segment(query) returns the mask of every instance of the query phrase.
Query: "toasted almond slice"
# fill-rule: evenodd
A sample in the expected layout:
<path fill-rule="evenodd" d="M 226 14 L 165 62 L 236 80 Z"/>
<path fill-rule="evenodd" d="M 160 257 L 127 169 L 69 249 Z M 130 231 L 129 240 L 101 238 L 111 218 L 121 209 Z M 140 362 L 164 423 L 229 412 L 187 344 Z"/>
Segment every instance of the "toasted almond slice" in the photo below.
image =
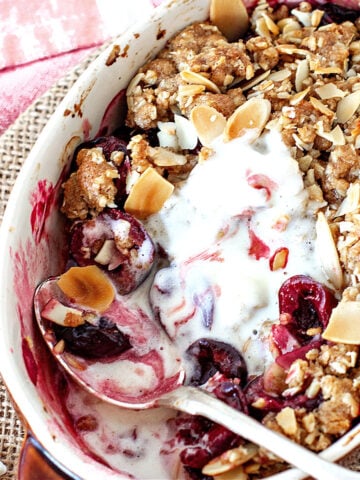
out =
<path fill-rule="evenodd" d="M 178 140 L 179 145 L 181 149 L 187 150 L 191 150 L 195 148 L 198 142 L 198 136 L 196 130 L 190 120 L 180 115 L 175 114 L 174 116 L 176 128 L 176 133 Z"/>
<path fill-rule="evenodd" d="M 221 93 L 221 92 L 218 86 L 213 82 L 204 76 L 198 73 L 188 70 L 184 70 L 180 72 L 180 74 L 181 78 L 186 82 L 190 84 L 200 85 L 205 86 L 206 89 L 214 93 Z"/>
<path fill-rule="evenodd" d="M 279 35 L 280 31 L 279 27 L 278 26 L 271 18 L 267 13 L 263 12 L 261 14 L 265 21 L 267 27 L 269 31 L 270 32 L 276 36 Z"/>
<path fill-rule="evenodd" d="M 261 133 L 270 117 L 271 107 L 269 100 L 260 98 L 253 97 L 237 108 L 227 121 L 224 133 L 224 140 L 227 141 L 243 136 L 245 133 L 250 132 L 249 141 L 251 142 L 255 141 Z"/>
<path fill-rule="evenodd" d="M 307 88 L 293 95 L 290 99 L 290 105 L 296 105 L 299 103 L 306 97 L 310 90 L 310 87 L 307 87 Z"/>
<path fill-rule="evenodd" d="M 217 26 L 230 42 L 235 41 L 244 36 L 249 26 L 249 19 L 247 10 L 242 0 L 211 0 L 210 9 L 210 19 L 213 24 Z"/>
<path fill-rule="evenodd" d="M 179 85 L 178 92 L 178 96 L 181 97 L 192 97 L 200 94 L 204 92 L 206 89 L 204 85 L 186 84 L 188 85 Z"/>
<path fill-rule="evenodd" d="M 266 38 L 271 41 L 271 34 L 266 22 L 266 20 L 262 17 L 258 18 L 257 17 L 255 24 L 255 32 L 260 36 Z"/>
<path fill-rule="evenodd" d="M 110 306 L 114 299 L 115 295 L 115 291 L 113 286 L 106 275 L 96 265 L 91 265 L 84 267 L 73 267 L 59 277 L 57 283 L 59 287 L 67 297 L 77 304 L 87 307 L 96 311 L 103 312 Z"/>
<path fill-rule="evenodd" d="M 287 68 L 285 68 L 283 69 L 270 74 L 268 78 L 270 80 L 273 82 L 281 82 L 287 78 L 289 78 L 291 75 L 291 71 Z"/>
<path fill-rule="evenodd" d="M 191 110 L 190 119 L 196 131 L 201 143 L 206 147 L 209 147 L 215 138 L 216 138 L 222 134 L 225 128 L 226 124 L 226 118 L 219 112 L 214 108 L 207 105 L 198 105 Z"/>
<path fill-rule="evenodd" d="M 105 240 L 102 246 L 94 259 L 98 264 L 103 265 L 109 265 L 114 255 L 114 251 L 116 251 L 116 245 L 114 240 L 112 239 L 108 239 L 106 240 Z M 129 226 L 130 228 L 130 224 L 128 221 Z"/>
<path fill-rule="evenodd" d="M 310 97 L 310 102 L 314 108 L 322 113 L 327 116 L 332 117 L 334 116 L 334 112 L 321 102 L 321 101 L 314 97 Z"/>
<path fill-rule="evenodd" d="M 329 322 L 322 335 L 323 338 L 330 341 L 356 345 L 360 344 L 360 302 L 354 301 L 347 301 L 341 300 L 335 309 L 334 308 L 331 314 Z"/>
<path fill-rule="evenodd" d="M 360 89 L 342 98 L 338 103 L 336 113 L 337 119 L 339 123 L 344 123 L 348 121 L 354 114 L 360 106 Z"/>
<path fill-rule="evenodd" d="M 304 81 L 309 78 L 309 64 L 307 59 L 302 59 L 298 64 L 295 76 L 295 88 L 297 92 L 300 92 L 303 86 Z"/>
<path fill-rule="evenodd" d="M 334 98 L 338 98 L 337 97 L 341 98 L 345 96 L 345 92 L 340 89 L 333 83 L 328 83 L 316 88 L 315 89 L 316 92 L 322 100 Z"/>
<path fill-rule="evenodd" d="M 205 475 L 216 476 L 231 470 L 240 465 L 245 463 L 256 455 L 258 451 L 258 447 L 256 445 L 249 443 L 236 448 L 228 450 L 219 456 L 213 459 L 207 464 L 203 467 L 202 472 Z"/>
<path fill-rule="evenodd" d="M 331 282 L 335 289 L 340 290 L 343 284 L 343 274 L 339 259 L 338 253 L 330 227 L 323 212 L 319 212 L 317 217 L 316 228 L 316 244 L 318 253 L 323 269 L 329 280 Z"/>
<path fill-rule="evenodd" d="M 318 126 L 317 124 L 316 130 L 317 134 L 322 137 L 333 143 L 334 146 L 338 146 L 345 145 L 346 142 L 344 134 L 339 125 L 336 126 L 333 130 L 329 132 L 325 132 L 323 129 L 323 126 L 321 122 Z"/>
<path fill-rule="evenodd" d="M 125 211 L 140 219 L 145 218 L 159 211 L 163 206 L 165 202 L 171 195 L 174 189 L 174 186 L 160 175 L 153 167 L 148 167 L 141 175 L 132 187 L 124 206 Z"/>
<path fill-rule="evenodd" d="M 293 55 L 305 56 L 306 58 L 309 54 L 308 50 L 298 48 L 291 44 L 281 44 L 276 46 L 277 49 L 279 53 Z"/>

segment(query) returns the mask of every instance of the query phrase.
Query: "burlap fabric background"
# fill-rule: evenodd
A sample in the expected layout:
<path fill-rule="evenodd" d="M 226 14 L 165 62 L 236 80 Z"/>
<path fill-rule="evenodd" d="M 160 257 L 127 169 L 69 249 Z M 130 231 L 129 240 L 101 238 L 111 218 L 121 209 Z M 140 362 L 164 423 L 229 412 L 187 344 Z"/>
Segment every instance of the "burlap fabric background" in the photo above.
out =
<path fill-rule="evenodd" d="M 25 111 L 15 122 L 0 138 L 0 223 L 2 219 L 8 198 L 14 183 L 23 163 L 50 116 L 73 84 L 90 63 L 108 45 L 104 45 L 69 73 Z M 7 466 L 7 472 L 0 480 L 16 480 L 17 464 L 24 435 L 24 430 L 18 417 L 15 412 L 8 394 L 0 376 L 0 460 Z M 357 449 L 342 462 L 352 469 L 360 471 L 360 449 Z"/>
<path fill-rule="evenodd" d="M 2 220 L 8 198 L 14 183 L 23 163 L 43 128 L 59 103 L 79 76 L 89 64 L 107 45 L 104 45 L 69 73 L 25 111 L 15 122 L 0 138 L 0 221 Z M 13 408 L 8 393 L 0 378 L 0 460 L 7 466 L 7 472 L 0 480 L 12 480 L 16 479 L 17 464 L 24 435 L 24 430 Z"/>

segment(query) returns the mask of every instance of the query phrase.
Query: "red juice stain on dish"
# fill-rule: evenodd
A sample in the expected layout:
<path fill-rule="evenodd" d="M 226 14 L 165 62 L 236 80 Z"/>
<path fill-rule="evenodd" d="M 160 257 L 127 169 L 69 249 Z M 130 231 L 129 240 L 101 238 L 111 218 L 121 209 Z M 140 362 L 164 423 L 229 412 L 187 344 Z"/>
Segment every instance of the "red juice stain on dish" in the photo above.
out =
<path fill-rule="evenodd" d="M 33 237 L 36 244 L 39 244 L 45 231 L 45 224 L 51 212 L 51 207 L 53 206 L 55 195 L 55 189 L 53 184 L 44 178 L 38 182 L 37 187 L 31 194 L 30 202 L 32 206 L 32 211 L 30 216 L 30 220 Z"/>

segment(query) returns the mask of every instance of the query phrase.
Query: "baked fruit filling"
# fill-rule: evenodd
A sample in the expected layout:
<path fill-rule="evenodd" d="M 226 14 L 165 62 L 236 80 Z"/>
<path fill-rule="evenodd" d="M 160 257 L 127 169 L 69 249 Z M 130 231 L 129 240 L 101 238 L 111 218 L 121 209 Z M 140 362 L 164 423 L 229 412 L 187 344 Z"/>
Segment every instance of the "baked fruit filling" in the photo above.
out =
<path fill-rule="evenodd" d="M 115 296 L 127 299 L 140 292 L 152 314 L 179 349 L 187 366 L 187 383 L 206 389 L 228 404 L 255 417 L 270 428 L 319 453 L 352 428 L 360 414 L 360 364 L 358 358 L 360 339 L 360 261 L 359 218 L 360 206 L 360 20 L 356 5 L 315 2 L 260 2 L 248 9 L 239 1 L 226 1 L 235 21 L 230 23 L 218 1 L 212 0 L 209 21 L 192 24 L 170 39 L 158 55 L 139 69 L 126 91 L 127 112 L 125 124 L 112 134 L 81 144 L 75 152 L 71 174 L 64 184 L 61 211 L 67 217 L 69 232 L 69 270 L 59 278 L 63 298 L 46 304 L 41 315 L 50 322 L 61 348 L 81 357 L 98 358 L 125 353 L 132 348 L 132 338 L 105 316 Z M 260 478 L 287 467 L 280 459 L 205 418 L 180 414 L 169 422 L 171 437 L 163 450 L 179 452 L 185 478 L 226 480 Z M 101 317 L 95 326 L 89 319 L 89 311 Z"/>

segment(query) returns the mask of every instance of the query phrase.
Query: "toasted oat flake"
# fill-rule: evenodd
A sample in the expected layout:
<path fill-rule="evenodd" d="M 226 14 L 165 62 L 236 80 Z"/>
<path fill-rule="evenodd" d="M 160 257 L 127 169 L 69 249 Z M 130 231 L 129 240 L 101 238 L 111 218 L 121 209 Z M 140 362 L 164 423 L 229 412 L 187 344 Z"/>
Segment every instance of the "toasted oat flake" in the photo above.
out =
<path fill-rule="evenodd" d="M 276 420 L 279 425 L 282 429 L 287 435 L 295 435 L 296 432 L 298 428 L 298 426 L 294 409 L 290 407 L 284 407 L 276 416 Z"/>
<path fill-rule="evenodd" d="M 310 97 L 310 102 L 316 110 L 318 110 L 322 113 L 327 116 L 332 117 L 334 116 L 334 112 L 329 108 L 321 102 L 321 101 L 314 97 Z"/>
<path fill-rule="evenodd" d="M 291 71 L 287 68 L 280 70 L 270 74 L 268 78 L 270 80 L 273 82 L 281 82 L 291 76 Z"/>
<path fill-rule="evenodd" d="M 300 92 L 303 87 L 304 82 L 308 79 L 309 75 L 309 64 L 307 59 L 303 59 L 298 63 L 295 76 L 295 88 L 297 92 Z"/>

